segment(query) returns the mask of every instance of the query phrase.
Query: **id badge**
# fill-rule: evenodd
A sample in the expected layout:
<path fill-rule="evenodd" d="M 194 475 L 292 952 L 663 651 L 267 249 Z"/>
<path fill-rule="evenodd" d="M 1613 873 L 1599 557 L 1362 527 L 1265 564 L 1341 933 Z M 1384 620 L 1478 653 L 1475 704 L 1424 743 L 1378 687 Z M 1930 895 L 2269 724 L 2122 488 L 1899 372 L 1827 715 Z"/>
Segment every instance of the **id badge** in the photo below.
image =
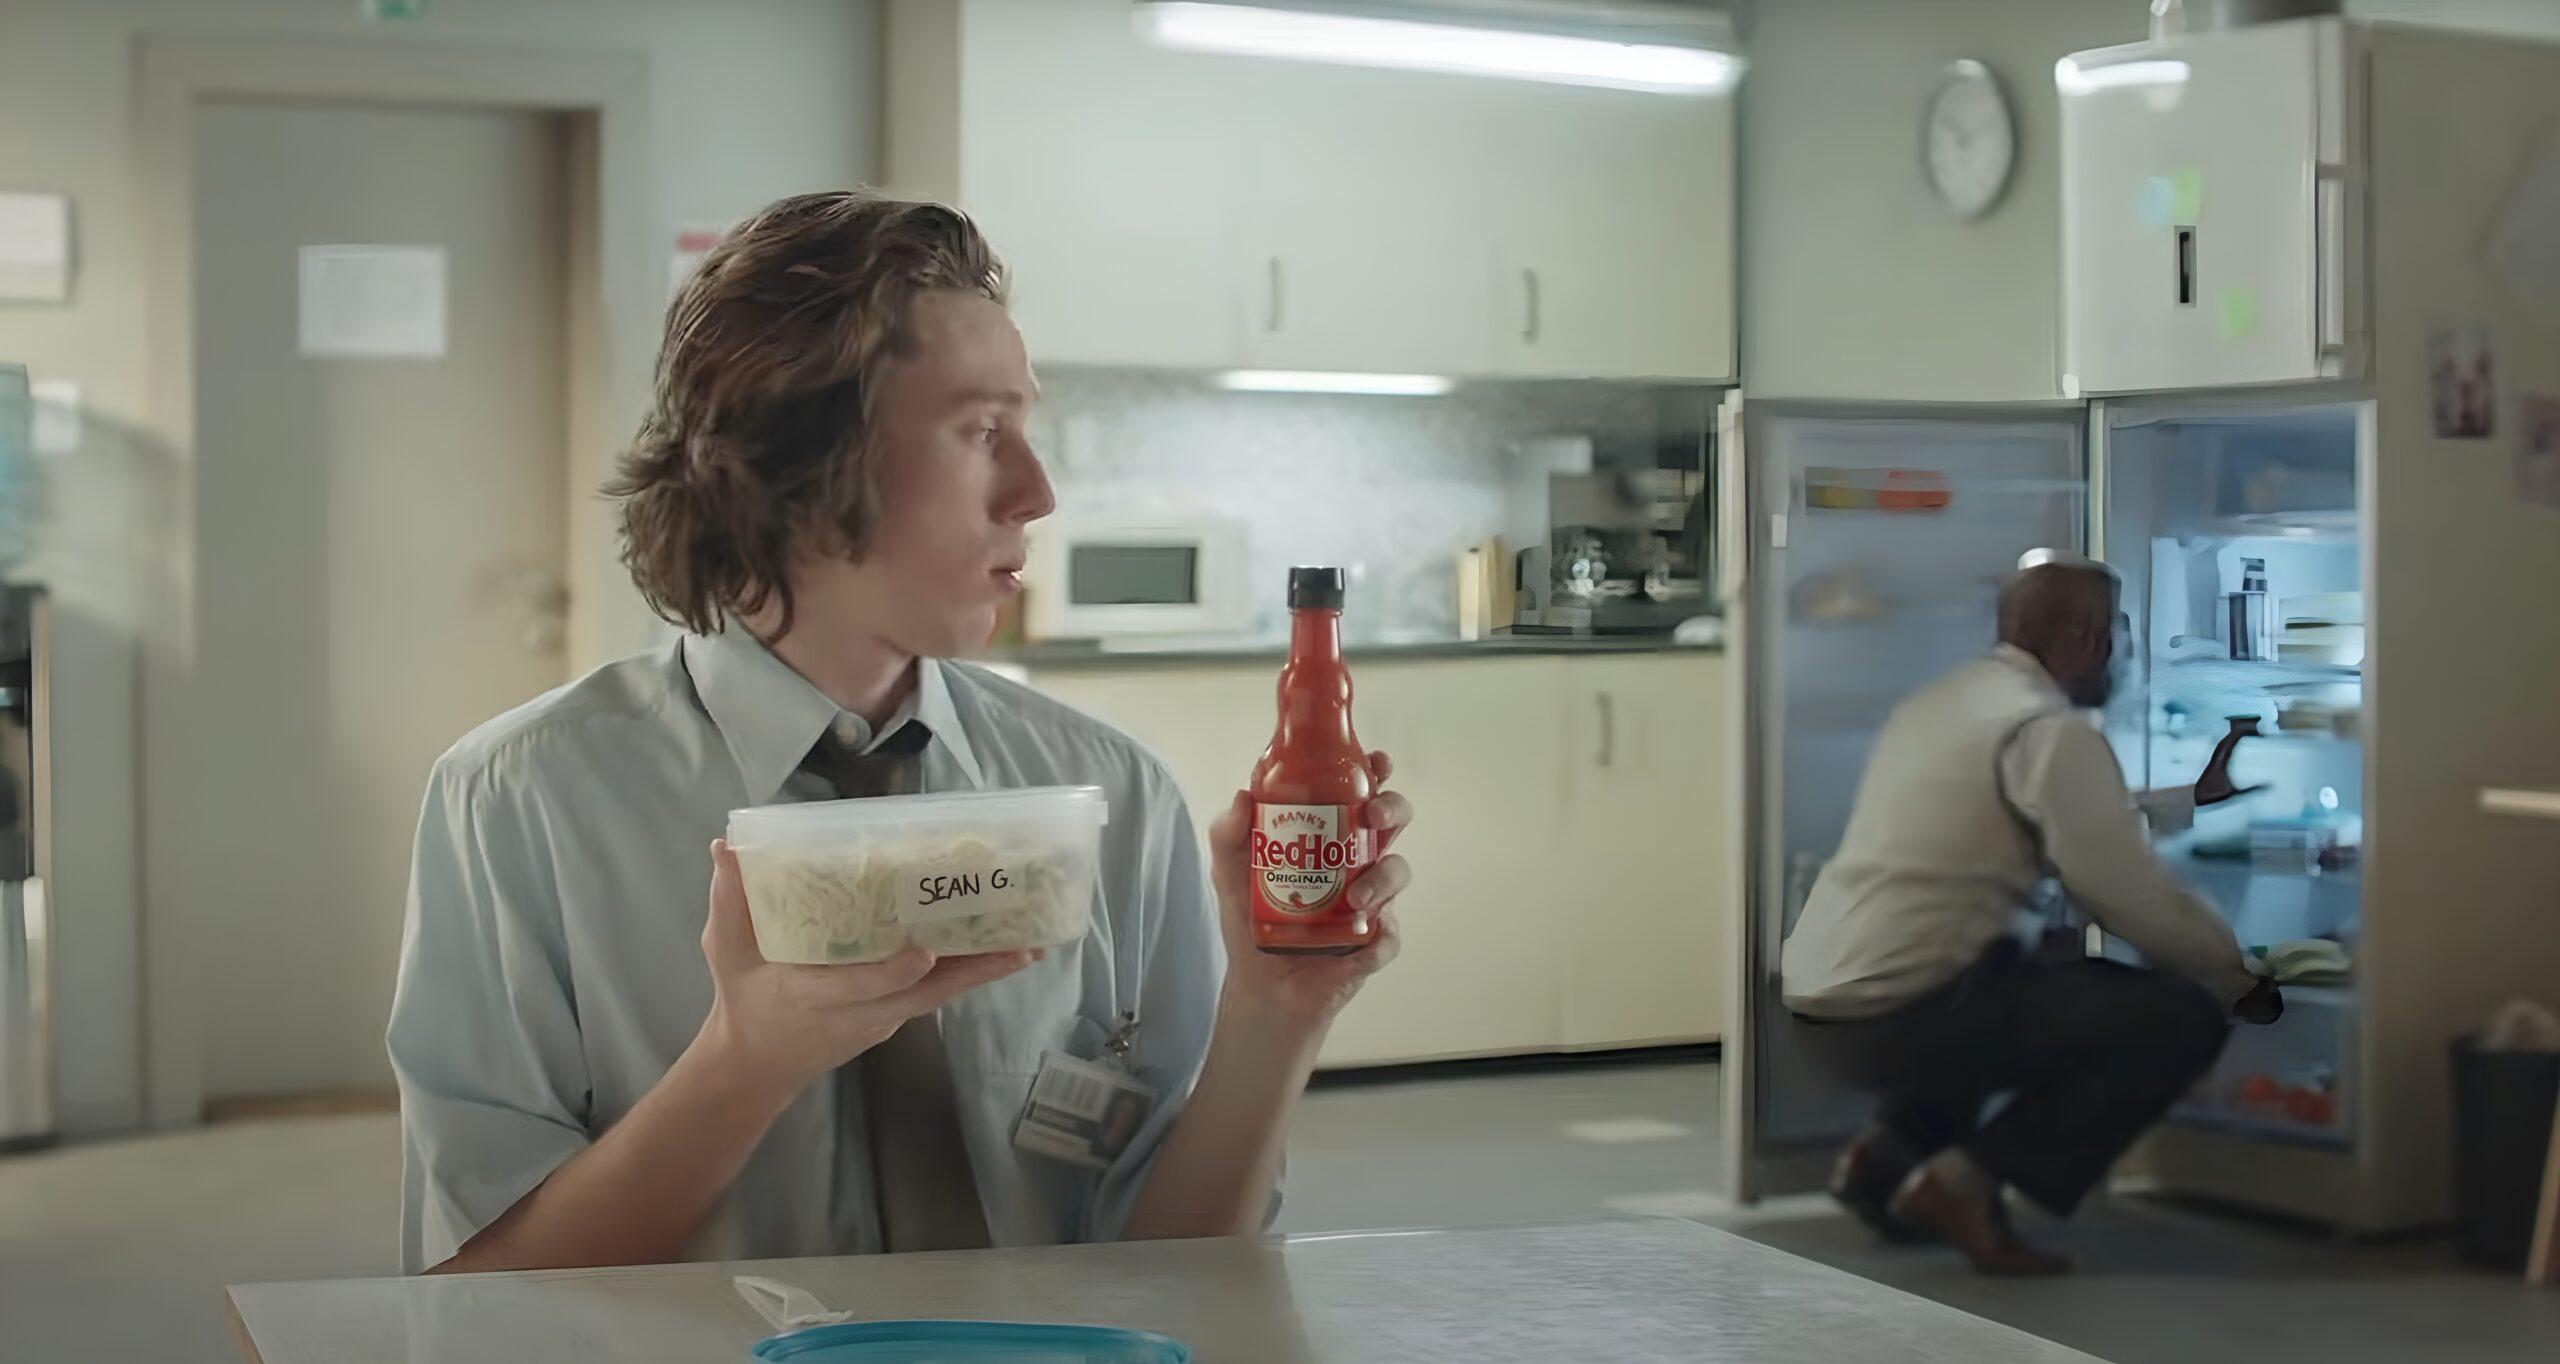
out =
<path fill-rule="evenodd" d="M 1013 1143 L 1023 1152 L 1094 1170 L 1107 1169 L 1126 1149 L 1142 1127 L 1157 1101 L 1156 1091 L 1126 1071 L 1102 1062 L 1079 1059 L 1056 1051 L 1046 1051 L 1014 1128 Z"/>

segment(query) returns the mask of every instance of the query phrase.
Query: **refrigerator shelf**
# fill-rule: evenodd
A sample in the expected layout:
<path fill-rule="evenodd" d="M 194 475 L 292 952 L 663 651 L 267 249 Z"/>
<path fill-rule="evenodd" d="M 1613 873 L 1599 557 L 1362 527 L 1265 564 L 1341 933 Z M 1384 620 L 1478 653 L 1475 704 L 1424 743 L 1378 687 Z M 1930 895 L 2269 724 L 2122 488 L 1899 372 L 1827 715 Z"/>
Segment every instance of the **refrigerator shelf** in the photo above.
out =
<path fill-rule="evenodd" d="M 2351 508 L 2339 510 L 2236 514 L 2210 518 L 2196 526 L 2196 532 L 2209 537 L 2229 539 L 2275 539 L 2299 543 L 2355 543 L 2360 533 L 2358 512 Z"/>
<path fill-rule="evenodd" d="M 2361 1001 L 2355 983 L 2351 981 L 2339 984 L 2279 984 L 2279 989 L 2289 1012 L 2298 1006 L 2348 1010 L 2361 1008 Z"/>
<path fill-rule="evenodd" d="M 2353 1133 L 2344 1126 L 2320 1126 L 2276 1117 L 2239 1113 L 2217 1103 L 2190 1101 L 2170 1110 L 2169 1121 L 2180 1125 L 2218 1131 L 2251 1139 L 2332 1150 L 2353 1148 Z"/>
<path fill-rule="evenodd" d="M 2361 666 L 2297 662 L 2249 662 L 2206 658 L 2175 661 L 2158 666 L 2153 672 L 2153 686 L 2174 696 L 2264 696 L 2278 688 L 2309 685 L 2360 685 L 2362 678 Z"/>
<path fill-rule="evenodd" d="M 2354 745 L 2363 743 L 2362 734 L 2341 734 L 2331 731 L 2299 729 L 2293 730 L 2263 728 L 2259 733 L 2249 736 L 2245 745 L 2268 743 L 2295 745 Z M 2219 736 L 2211 732 L 2200 733 L 2196 730 L 2174 731 L 2155 724 L 2148 733 L 2154 743 L 2203 742 Z"/>

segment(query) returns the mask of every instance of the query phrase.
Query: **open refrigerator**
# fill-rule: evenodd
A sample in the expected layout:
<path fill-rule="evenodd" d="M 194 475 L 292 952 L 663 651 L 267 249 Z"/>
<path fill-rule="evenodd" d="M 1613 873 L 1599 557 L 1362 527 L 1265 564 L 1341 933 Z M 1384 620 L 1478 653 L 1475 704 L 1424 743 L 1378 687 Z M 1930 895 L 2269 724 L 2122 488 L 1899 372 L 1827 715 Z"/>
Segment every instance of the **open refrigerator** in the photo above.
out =
<path fill-rule="evenodd" d="M 2560 1007 L 2560 841 L 2481 811 L 2480 790 L 2560 779 L 2560 47 L 2328 18 L 2197 33 L 2067 57 L 2055 69 L 2062 108 L 2063 337 L 2059 410 L 1840 409 L 1759 401 L 1732 410 L 1726 449 L 1729 625 L 1744 665 L 1734 962 L 1724 1075 L 1729 1190 L 1744 1199 L 1814 1188 L 1871 1103 L 1822 1078 L 1798 1048 L 1778 990 L 1779 949 L 1814 875 L 1837 842 L 1874 732 L 1892 703 L 1989 643 L 1991 581 L 2027 547 L 2082 545 L 2120 570 L 2136 643 L 2130 677 L 2102 722 L 2133 786 L 2191 783 L 2234 716 L 2255 718 L 2234 776 L 2264 789 L 2154 834 L 2170 865 L 2225 913 L 2245 946 L 2326 939 L 2340 960 L 2291 986 L 2281 1023 L 2237 1030 L 2219 1063 L 2127 1164 L 2158 1188 L 2371 1233 L 2442 1223 L 2450 1212 L 2449 1044 L 2509 997 Z M 1986 436 L 1985 420 L 2044 433 L 2041 456 Z M 1871 604 L 1838 586 L 1845 565 L 1878 586 Z M 1955 495 L 1931 509 L 1928 469 Z"/>

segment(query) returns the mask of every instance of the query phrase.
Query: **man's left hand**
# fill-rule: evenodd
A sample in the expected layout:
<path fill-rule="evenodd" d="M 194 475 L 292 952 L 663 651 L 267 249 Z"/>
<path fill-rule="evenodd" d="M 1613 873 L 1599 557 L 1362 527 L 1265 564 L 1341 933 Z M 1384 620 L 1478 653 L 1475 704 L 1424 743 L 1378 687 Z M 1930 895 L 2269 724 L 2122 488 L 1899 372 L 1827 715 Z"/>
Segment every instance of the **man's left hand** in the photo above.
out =
<path fill-rule="evenodd" d="M 1378 926 L 1374 940 L 1354 952 L 1338 956 L 1268 954 L 1255 945 L 1249 841 L 1254 812 L 1250 796 L 1240 790 L 1209 830 L 1209 852 L 1228 960 L 1223 1008 L 1244 1009 L 1280 1026 L 1320 1035 L 1370 976 L 1392 961 L 1400 948 L 1393 905 L 1412 877 L 1405 858 L 1387 851 L 1412 818 L 1412 805 L 1403 795 L 1383 789 L 1393 766 L 1384 752 L 1372 752 L 1368 760 L 1377 791 L 1363 807 L 1362 821 L 1376 836 L 1382 855 L 1347 888 L 1354 906 L 1370 913 Z"/>

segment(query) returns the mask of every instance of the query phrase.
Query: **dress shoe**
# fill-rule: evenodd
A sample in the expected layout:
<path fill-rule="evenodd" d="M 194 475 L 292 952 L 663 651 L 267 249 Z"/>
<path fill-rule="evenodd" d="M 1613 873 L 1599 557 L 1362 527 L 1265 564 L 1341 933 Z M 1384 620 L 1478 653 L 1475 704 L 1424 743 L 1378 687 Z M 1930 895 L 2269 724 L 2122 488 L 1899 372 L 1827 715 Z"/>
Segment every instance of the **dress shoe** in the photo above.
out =
<path fill-rule="evenodd" d="M 1971 1197 L 1954 1189 L 1934 1171 L 1924 1166 L 1909 1178 L 1887 1206 L 1892 1216 L 1940 1235 L 1965 1255 L 1979 1274 L 2009 1277 L 2045 1277 L 2069 1273 L 2073 1266 L 2069 1258 L 2034 1248 L 2018 1235 L 1999 1206 L 1996 1191 L 1987 1198 Z"/>
<path fill-rule="evenodd" d="M 1834 1200 L 1889 1244 L 1909 1246 L 1933 1243 L 1938 1237 L 1894 1215 L 1888 1208 L 1894 1193 L 1909 1175 L 1915 1163 L 1907 1157 L 1897 1157 L 1898 1143 L 1872 1130 L 1860 1134 L 1843 1148 L 1833 1168 L 1828 1190 Z"/>

